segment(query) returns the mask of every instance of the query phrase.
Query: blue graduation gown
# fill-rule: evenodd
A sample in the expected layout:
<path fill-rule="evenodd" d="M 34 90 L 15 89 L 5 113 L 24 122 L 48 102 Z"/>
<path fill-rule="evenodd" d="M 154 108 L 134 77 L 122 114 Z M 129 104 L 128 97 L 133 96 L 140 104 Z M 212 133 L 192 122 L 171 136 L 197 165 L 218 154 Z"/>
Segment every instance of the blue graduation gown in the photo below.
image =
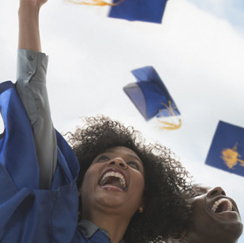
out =
<path fill-rule="evenodd" d="M 5 243 L 39 243 L 52 242 L 57 243 L 80 242 L 109 242 L 108 237 L 99 231 L 95 233 L 91 239 L 87 240 L 86 238 L 77 226 L 78 208 L 78 192 L 76 184 L 79 169 L 79 165 L 76 157 L 72 150 L 60 134 L 56 131 L 58 146 L 58 164 L 50 190 L 39 190 L 39 171 L 32 131 L 28 118 L 12 82 L 8 81 L 0 84 L 0 109 L 4 124 L 4 131 L 0 136 L 0 242 Z"/>

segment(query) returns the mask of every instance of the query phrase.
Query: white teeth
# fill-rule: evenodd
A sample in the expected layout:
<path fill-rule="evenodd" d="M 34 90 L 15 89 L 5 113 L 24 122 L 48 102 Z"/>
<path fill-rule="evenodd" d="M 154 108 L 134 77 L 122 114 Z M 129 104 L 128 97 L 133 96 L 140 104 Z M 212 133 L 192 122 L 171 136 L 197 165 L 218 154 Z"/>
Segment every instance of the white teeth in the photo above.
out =
<path fill-rule="evenodd" d="M 226 202 L 227 204 L 227 209 L 223 211 L 232 211 L 232 204 L 228 199 L 222 198 L 220 199 L 213 204 L 211 211 L 215 213 L 218 207 L 221 203 Z"/>
<path fill-rule="evenodd" d="M 105 173 L 100 181 L 100 183 L 98 184 L 102 185 L 104 184 L 108 176 L 109 177 L 116 177 L 120 179 L 120 183 L 122 186 L 124 190 L 126 187 L 126 182 L 124 177 L 121 173 L 117 172 L 110 171 L 110 172 Z"/>

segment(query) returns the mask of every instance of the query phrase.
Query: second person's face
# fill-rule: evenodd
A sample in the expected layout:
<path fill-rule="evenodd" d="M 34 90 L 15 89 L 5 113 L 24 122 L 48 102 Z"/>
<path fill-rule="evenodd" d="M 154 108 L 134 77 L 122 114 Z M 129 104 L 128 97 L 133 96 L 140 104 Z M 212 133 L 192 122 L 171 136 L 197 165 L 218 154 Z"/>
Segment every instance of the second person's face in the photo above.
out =
<path fill-rule="evenodd" d="M 223 243 L 228 242 L 235 243 L 240 236 L 242 232 L 243 224 L 242 226 L 240 215 L 236 204 L 234 200 L 226 196 L 224 190 L 220 187 L 211 188 L 202 186 L 203 187 L 198 187 L 199 193 L 192 201 L 192 208 L 191 223 L 190 228 L 187 234 L 187 238 L 189 242 L 196 243 Z"/>

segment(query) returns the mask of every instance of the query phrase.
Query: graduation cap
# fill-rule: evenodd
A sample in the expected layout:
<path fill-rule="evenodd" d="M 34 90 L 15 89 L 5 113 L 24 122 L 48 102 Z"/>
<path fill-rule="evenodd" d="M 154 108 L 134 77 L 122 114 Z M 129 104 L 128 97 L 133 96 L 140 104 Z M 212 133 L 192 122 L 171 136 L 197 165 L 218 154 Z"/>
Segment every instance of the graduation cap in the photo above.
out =
<path fill-rule="evenodd" d="M 105 6 L 109 5 L 111 6 L 115 6 L 119 4 L 123 1 L 125 0 L 119 0 L 113 3 L 110 3 L 106 1 L 102 0 L 83 0 L 85 1 L 81 0 L 80 1 L 78 0 L 66 0 L 69 2 L 82 5 L 86 5 L 101 6 Z"/>
<path fill-rule="evenodd" d="M 120 4 L 111 7 L 109 14 L 109 17 L 116 18 L 124 19 L 132 21 L 136 20 L 157 23 L 161 23 L 167 0 L 124 0 L 121 2 L 121 0 L 113 0 L 114 5 L 115 4 L 119 2 L 120 2 Z"/>
<path fill-rule="evenodd" d="M 108 0 L 66 0 L 69 2 L 82 5 L 86 5 L 105 6 L 109 5 L 111 8 L 108 16 L 114 18 L 127 19 L 125 20 L 133 21 L 137 20 L 138 21 L 143 21 L 157 23 L 161 23 L 167 0 L 113 0 L 111 4 Z"/>
<path fill-rule="evenodd" d="M 155 70 L 152 66 L 145 66 L 147 67 L 140 68 L 132 71 L 132 74 L 136 77 L 137 81 L 136 83 L 132 83 L 125 86 L 124 89 L 125 92 L 145 119 L 148 120 L 156 116 L 157 118 L 164 117 L 168 117 L 173 116 L 180 115 L 180 113 L 175 104 L 175 103 L 161 79 Z M 176 129 L 175 123 L 173 125 L 169 122 L 165 121 L 161 121 L 164 125 L 168 125 L 168 127 L 172 126 L 172 129 Z"/>
<path fill-rule="evenodd" d="M 244 176 L 244 128 L 237 126 L 221 121 L 219 121 L 218 125 L 209 150 L 206 161 L 206 164 L 226 171 L 232 173 L 239 175 Z"/>

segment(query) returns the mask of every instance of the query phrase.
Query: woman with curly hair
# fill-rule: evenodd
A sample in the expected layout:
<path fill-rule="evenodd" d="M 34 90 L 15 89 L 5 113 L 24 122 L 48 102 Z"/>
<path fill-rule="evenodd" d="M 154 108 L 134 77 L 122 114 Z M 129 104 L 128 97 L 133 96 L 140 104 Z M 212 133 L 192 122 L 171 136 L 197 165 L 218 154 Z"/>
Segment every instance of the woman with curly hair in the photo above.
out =
<path fill-rule="evenodd" d="M 83 190 L 86 179 L 87 172 L 91 169 L 96 161 L 103 163 L 105 167 L 109 167 L 116 166 L 116 151 L 123 150 L 129 151 L 137 158 L 135 162 L 130 160 L 126 163 L 134 170 L 143 171 L 144 183 L 143 191 L 141 197 L 142 203 L 138 205 L 140 209 L 135 208 L 132 213 L 129 225 L 124 236 L 125 242 L 149 242 L 147 241 L 157 242 L 172 235 L 176 236 L 176 232 L 181 233 L 187 221 L 189 210 L 182 193 L 191 192 L 190 187 L 187 182 L 188 175 L 186 171 L 178 161 L 174 159 L 173 153 L 168 149 L 158 144 L 146 143 L 140 132 L 135 130 L 131 127 L 126 127 L 121 124 L 106 117 L 101 116 L 97 117 L 86 118 L 86 123 L 84 128 L 78 128 L 74 134 L 71 134 L 69 141 L 80 163 L 80 173 L 77 181 L 77 185 L 81 192 L 80 213 L 82 218 L 87 210 L 84 204 L 83 200 L 87 200 L 88 196 L 83 199 Z M 112 185 L 118 183 L 117 179 L 110 176 L 103 182 L 102 180 L 102 185 Z M 91 202 L 87 207 L 91 207 Z M 109 213 L 105 210 L 105 215 Z M 126 169 L 122 165 L 122 169 Z M 118 208 L 115 212 L 118 213 Z"/>
<path fill-rule="evenodd" d="M 20 0 L 19 17 L 20 24 L 18 62 L 18 78 L 16 86 L 8 82 L 0 84 L 0 104 L 5 126 L 5 131 L 0 138 L 0 189 L 1 193 L 0 202 L 0 242 L 5 243 L 42 243 L 49 242 L 66 243 L 71 242 L 75 243 L 90 242 L 117 243 L 125 241 L 127 243 L 160 242 L 171 236 L 178 237 L 188 221 L 189 207 L 184 195 L 191 192 L 191 185 L 188 180 L 189 176 L 186 170 L 174 157 L 170 150 L 158 144 L 146 143 L 140 132 L 103 116 L 86 119 L 85 127 L 79 128 L 68 139 L 70 146 L 64 140 L 60 134 L 53 129 L 48 102 L 45 80 L 47 61 L 46 55 L 41 52 L 38 21 L 40 8 L 47 0 Z"/>

